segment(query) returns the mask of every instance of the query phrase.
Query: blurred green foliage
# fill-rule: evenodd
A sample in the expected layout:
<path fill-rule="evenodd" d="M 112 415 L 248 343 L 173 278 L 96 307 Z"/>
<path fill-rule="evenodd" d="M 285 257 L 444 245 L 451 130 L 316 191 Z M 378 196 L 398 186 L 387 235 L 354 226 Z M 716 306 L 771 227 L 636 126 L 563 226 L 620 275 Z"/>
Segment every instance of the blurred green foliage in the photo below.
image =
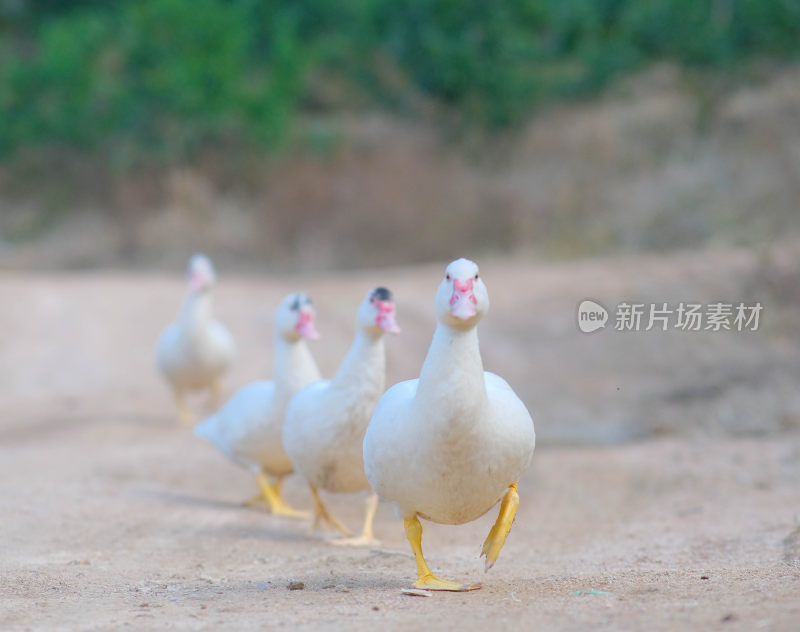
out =
<path fill-rule="evenodd" d="M 373 0 L 115 0 L 0 0 L 0 154 L 9 155 L 22 146 L 63 145 L 98 151 L 123 168 L 142 154 L 176 160 L 190 156 L 206 142 L 232 142 L 274 148 L 286 139 L 293 117 L 304 110 L 350 106 L 372 101 L 378 105 L 412 112 L 421 95 L 462 126 L 502 128 L 526 119 L 541 103 L 596 91 L 613 78 L 653 60 L 670 59 L 682 65 L 731 70 L 752 57 L 792 58 L 800 51 L 800 0 Z M 345 86 L 331 99 L 329 85 Z"/>

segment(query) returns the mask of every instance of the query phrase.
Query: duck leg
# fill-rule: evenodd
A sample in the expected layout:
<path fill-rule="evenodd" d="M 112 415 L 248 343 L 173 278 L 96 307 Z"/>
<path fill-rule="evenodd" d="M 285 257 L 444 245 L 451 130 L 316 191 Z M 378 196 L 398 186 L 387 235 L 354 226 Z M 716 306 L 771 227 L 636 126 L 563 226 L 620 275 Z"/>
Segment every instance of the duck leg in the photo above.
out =
<path fill-rule="evenodd" d="M 456 591 L 458 592 L 475 590 L 480 588 L 482 584 L 462 584 L 455 582 L 438 578 L 431 572 L 423 556 L 421 545 L 422 527 L 417 517 L 414 515 L 414 519 L 404 519 L 405 532 L 413 551 L 417 566 L 418 580 L 413 584 L 416 588 L 429 590 Z"/>
<path fill-rule="evenodd" d="M 518 485 L 514 483 L 509 486 L 502 500 L 498 517 L 483 545 L 481 555 L 486 555 L 485 564 L 485 570 L 487 571 L 492 567 L 500 553 L 513 522 L 519 504 Z"/>
<path fill-rule="evenodd" d="M 182 426 L 192 426 L 196 421 L 195 417 L 189 409 L 186 402 L 185 396 L 185 392 L 182 388 L 176 387 L 174 390 L 174 394 L 176 405 L 178 409 L 178 417 L 179 421 Z"/>
<path fill-rule="evenodd" d="M 313 522 L 309 530 L 309 536 L 314 534 L 321 521 L 325 522 L 327 526 L 339 531 L 343 535 L 347 537 L 353 535 L 347 527 L 332 516 L 328 511 L 322 502 L 318 492 L 317 488 L 309 484 L 314 500 Z"/>
<path fill-rule="evenodd" d="M 364 524 L 361 535 L 355 537 L 338 539 L 328 541 L 332 544 L 342 546 L 365 547 L 375 546 L 381 544 L 378 540 L 374 538 L 373 524 L 379 501 L 379 497 L 375 492 L 371 492 L 366 501 L 366 508 Z"/>
<path fill-rule="evenodd" d="M 297 510 L 288 505 L 270 483 L 264 471 L 255 475 L 255 479 L 264 500 L 269 506 L 271 513 L 275 515 L 300 519 L 306 519 L 310 517 L 308 512 Z"/>
<path fill-rule="evenodd" d="M 269 504 L 267 501 L 267 497 L 262 493 L 261 492 L 241 503 L 246 507 L 266 506 L 269 510 Z M 276 476 L 275 481 L 272 485 L 273 490 L 279 497 L 281 494 L 281 488 L 283 485 L 283 480 L 286 476 Z"/>
<path fill-rule="evenodd" d="M 264 494 L 263 493 L 259 493 L 241 503 L 245 506 L 265 506 L 269 509 L 269 504 Z M 280 498 L 282 485 L 285 475 L 275 477 L 275 481 L 272 485 L 272 489 Z"/>

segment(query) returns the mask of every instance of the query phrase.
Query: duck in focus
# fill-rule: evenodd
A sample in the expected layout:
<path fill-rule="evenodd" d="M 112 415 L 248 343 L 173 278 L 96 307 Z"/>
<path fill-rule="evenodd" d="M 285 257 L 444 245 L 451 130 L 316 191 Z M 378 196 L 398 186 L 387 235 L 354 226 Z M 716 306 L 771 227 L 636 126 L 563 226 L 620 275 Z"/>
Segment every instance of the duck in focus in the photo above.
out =
<path fill-rule="evenodd" d="M 461 258 L 449 264 L 435 296 L 435 311 L 438 324 L 418 379 L 397 383 L 381 397 L 363 439 L 365 475 L 379 496 L 395 503 L 404 520 L 405 532 L 415 557 L 417 568 L 416 589 L 460 591 L 478 589 L 481 584 L 467 584 L 441 579 L 431 572 L 422 554 L 420 517 L 443 524 L 459 525 L 479 518 L 500 501 L 499 514 L 482 547 L 486 571 L 494 565 L 505 542 L 519 505 L 518 480 L 530 463 L 535 445 L 534 425 L 528 410 L 504 379 L 483 369 L 476 326 L 489 309 L 488 291 L 474 262 Z"/>

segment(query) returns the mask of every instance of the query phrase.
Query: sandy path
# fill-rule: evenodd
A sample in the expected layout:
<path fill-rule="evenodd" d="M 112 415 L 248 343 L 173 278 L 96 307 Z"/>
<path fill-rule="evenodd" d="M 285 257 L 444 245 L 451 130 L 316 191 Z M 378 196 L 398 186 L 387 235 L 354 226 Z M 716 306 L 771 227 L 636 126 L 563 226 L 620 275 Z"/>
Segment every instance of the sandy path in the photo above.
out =
<path fill-rule="evenodd" d="M 480 592 L 417 598 L 400 594 L 414 579 L 414 563 L 392 508 L 382 503 L 376 527 L 385 544 L 373 550 L 341 550 L 319 540 L 307 540 L 302 525 L 236 504 L 251 492 L 251 480 L 185 431 L 152 420 L 112 419 L 36 425 L 4 442 L 0 470 L 0 496 L 3 500 L 0 628 L 29 629 L 191 628 L 262 629 L 284 624 L 299 629 L 371 629 L 377 624 L 395 627 L 430 624 L 433 629 L 495 629 L 503 623 L 567 630 L 596 629 L 752 629 L 796 630 L 800 617 L 800 505 L 800 440 L 796 436 L 765 440 L 747 439 L 701 444 L 670 440 L 614 448 L 540 449 L 521 485 L 522 503 L 514 529 L 496 566 L 485 576 L 477 553 L 495 512 L 461 528 L 425 524 L 425 543 L 431 566 L 445 576 L 485 583 Z M 331 501 L 343 519 L 355 526 L 360 518 L 361 498 L 347 497 Z M 302 506 L 309 506 L 309 496 L 296 479 L 287 485 L 287 496 Z M 305 582 L 305 590 L 287 590 L 292 580 Z"/>
<path fill-rule="evenodd" d="M 153 341 L 180 301 L 180 280 L 119 274 L 0 277 L 0 330 L 9 332 L 0 355 L 0 629 L 226 628 L 366 629 L 426 626 L 432 629 L 496 629 L 513 625 L 529 629 L 800 629 L 800 435 L 797 431 L 797 340 L 768 327 L 762 336 L 628 336 L 605 331 L 587 338 L 573 327 L 574 307 L 585 295 L 612 301 L 637 294 L 646 298 L 737 296 L 753 265 L 748 257 L 736 255 L 712 263 L 693 257 L 560 266 L 533 266 L 500 261 L 485 265 L 494 307 L 481 332 L 486 365 L 506 375 L 532 408 L 542 442 L 520 487 L 522 503 L 515 526 L 496 566 L 486 575 L 477 554 L 496 512 L 461 528 L 426 524 L 424 542 L 431 566 L 443 576 L 485 583 L 479 592 L 418 598 L 400 594 L 414 579 L 413 560 L 391 506 L 380 506 L 376 528 L 385 545 L 375 550 L 343 550 L 304 536 L 305 526 L 238 505 L 253 490 L 249 477 L 173 421 L 171 401 L 152 369 Z M 316 297 L 323 340 L 314 348 L 324 372 L 330 374 L 349 343 L 353 306 L 374 284 L 385 283 L 397 293 L 403 338 L 389 343 L 389 382 L 416 374 L 431 335 L 431 278 L 438 282 L 439 265 L 410 270 L 293 280 L 228 279 L 219 292 L 219 311 L 237 335 L 243 353 L 229 383 L 239 384 L 269 372 L 269 306 L 299 284 Z M 333 498 L 330 505 L 353 527 L 360 521 L 362 497 Z M 289 480 L 286 495 L 299 506 L 309 506 L 309 495 L 298 480 Z M 597 446 L 637 435 L 651 438 L 619 446 Z M 563 442 L 582 439 L 595 445 L 571 448 Z M 674 370 L 678 359 L 690 357 L 689 369 Z M 293 580 L 305 582 L 304 590 L 288 590 Z"/>

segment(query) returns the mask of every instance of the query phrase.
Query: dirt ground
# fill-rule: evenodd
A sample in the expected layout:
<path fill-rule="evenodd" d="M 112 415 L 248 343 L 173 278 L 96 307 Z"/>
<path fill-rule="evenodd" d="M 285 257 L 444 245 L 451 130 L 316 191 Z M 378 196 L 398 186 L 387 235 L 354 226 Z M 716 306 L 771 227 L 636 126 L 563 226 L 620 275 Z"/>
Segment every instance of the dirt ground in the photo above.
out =
<path fill-rule="evenodd" d="M 415 597 L 401 594 L 415 579 L 413 559 L 391 505 L 381 503 L 375 527 L 383 545 L 370 549 L 343 549 L 305 535 L 306 525 L 239 504 L 255 490 L 249 477 L 176 422 L 171 402 L 153 367 L 153 342 L 181 301 L 181 277 L 103 273 L 0 275 L 0 327 L 5 333 L 0 358 L 0 623 L 2 629 L 314 629 L 458 629 L 789 630 L 800 630 L 800 364 L 791 302 L 779 307 L 767 290 L 769 278 L 757 257 L 736 252 L 563 264 L 494 260 L 481 267 L 493 304 L 480 333 L 486 366 L 506 376 L 532 410 L 540 441 L 530 469 L 520 483 L 521 507 L 496 567 L 484 575 L 479 550 L 497 512 L 458 528 L 424 523 L 423 542 L 430 565 L 440 576 L 484 584 L 478 592 Z M 433 329 L 431 302 L 442 266 L 286 279 L 221 276 L 217 312 L 236 335 L 241 355 L 228 387 L 270 374 L 270 310 L 284 293 L 301 286 L 316 299 L 321 340 L 313 347 L 324 374 L 331 374 L 348 346 L 355 306 L 368 289 L 382 283 L 395 290 L 402 339 L 388 341 L 389 383 L 417 374 Z M 765 300 L 768 317 L 760 333 L 577 332 L 574 308 L 587 296 L 611 305 L 622 300 Z M 364 496 L 330 497 L 331 508 L 353 528 L 359 523 Z M 297 506 L 310 507 L 310 495 L 294 476 L 285 486 L 287 498 Z"/>

